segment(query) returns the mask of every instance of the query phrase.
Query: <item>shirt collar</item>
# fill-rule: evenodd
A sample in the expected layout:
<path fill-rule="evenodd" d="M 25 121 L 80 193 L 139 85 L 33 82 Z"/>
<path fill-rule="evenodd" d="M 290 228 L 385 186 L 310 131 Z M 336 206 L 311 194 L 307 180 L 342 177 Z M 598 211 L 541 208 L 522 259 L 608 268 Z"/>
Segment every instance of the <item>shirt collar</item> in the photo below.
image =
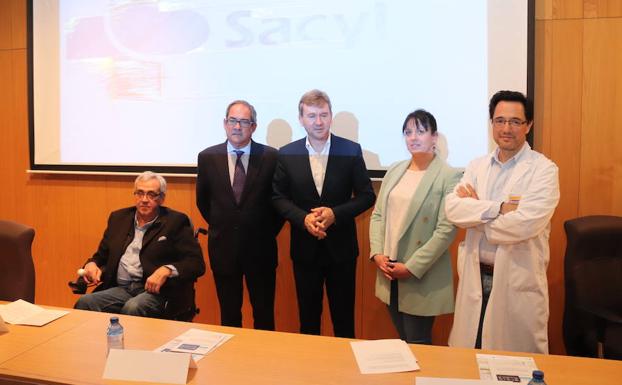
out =
<path fill-rule="evenodd" d="M 526 142 L 525 141 L 522 147 L 513 157 L 509 159 L 504 163 L 501 162 L 498 157 L 499 151 L 500 151 L 498 147 L 496 149 L 491 155 L 491 164 L 497 163 L 501 166 L 508 164 L 514 164 L 518 162 L 524 155 L 527 151 L 527 150 L 531 149 L 530 145 Z"/>
<path fill-rule="evenodd" d="M 327 155 L 330 148 L 332 134 L 329 134 L 329 136 L 321 152 L 316 152 L 314 148 L 311 145 L 309 141 L 308 136 L 306 136 L 305 141 L 305 145 L 310 154 Z"/>
<path fill-rule="evenodd" d="M 243 151 L 244 154 L 248 154 L 250 153 L 251 143 L 253 142 L 250 142 L 245 146 L 239 149 L 234 147 L 228 140 L 227 142 L 227 152 L 230 153 L 235 153 L 235 151 Z"/>
<path fill-rule="evenodd" d="M 135 213 L 134 223 L 136 228 L 140 230 L 145 230 L 151 226 L 159 217 L 159 210 L 158 208 L 158 213 L 154 219 L 149 222 L 145 223 L 141 228 L 138 223 L 137 213 Z"/>

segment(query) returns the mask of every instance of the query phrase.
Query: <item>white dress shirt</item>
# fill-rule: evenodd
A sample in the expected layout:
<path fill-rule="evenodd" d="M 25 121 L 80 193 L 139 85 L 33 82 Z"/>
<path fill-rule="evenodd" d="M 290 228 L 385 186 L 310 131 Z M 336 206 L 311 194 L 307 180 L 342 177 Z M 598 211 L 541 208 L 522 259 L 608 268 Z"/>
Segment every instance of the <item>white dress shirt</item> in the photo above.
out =
<path fill-rule="evenodd" d="M 310 143 L 307 136 L 305 144 L 309 154 L 309 159 L 312 176 L 319 196 L 321 196 L 327 166 L 331 143 L 330 135 L 323 148 L 320 152 L 316 152 Z"/>

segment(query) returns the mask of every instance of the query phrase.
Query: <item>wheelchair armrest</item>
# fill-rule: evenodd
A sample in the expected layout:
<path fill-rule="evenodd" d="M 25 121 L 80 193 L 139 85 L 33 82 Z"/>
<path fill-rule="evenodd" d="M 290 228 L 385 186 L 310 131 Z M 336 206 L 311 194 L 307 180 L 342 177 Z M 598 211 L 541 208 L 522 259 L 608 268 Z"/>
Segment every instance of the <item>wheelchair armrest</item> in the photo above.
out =
<path fill-rule="evenodd" d="M 198 239 L 199 235 L 200 234 L 207 235 L 208 233 L 208 231 L 204 228 L 200 227 L 195 230 L 194 235 L 195 239 Z"/>

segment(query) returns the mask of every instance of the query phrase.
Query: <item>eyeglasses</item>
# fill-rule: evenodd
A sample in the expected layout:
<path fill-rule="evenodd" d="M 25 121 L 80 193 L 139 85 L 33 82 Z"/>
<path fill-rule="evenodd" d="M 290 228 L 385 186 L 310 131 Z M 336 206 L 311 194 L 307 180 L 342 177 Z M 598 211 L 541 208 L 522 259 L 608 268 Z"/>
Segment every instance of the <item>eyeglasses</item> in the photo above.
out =
<path fill-rule="evenodd" d="M 518 128 L 522 126 L 524 124 L 528 122 L 526 121 L 521 121 L 520 119 L 514 118 L 510 119 L 506 119 L 502 117 L 498 117 L 494 119 L 493 118 L 492 122 L 495 127 L 499 128 L 504 127 L 506 123 L 509 123 L 510 127 L 514 128 Z"/>
<path fill-rule="evenodd" d="M 161 192 L 149 191 L 146 192 L 141 190 L 137 190 L 133 192 L 134 196 L 140 199 L 142 199 L 146 196 L 148 200 L 155 200 L 161 196 Z"/>
<path fill-rule="evenodd" d="M 241 128 L 247 128 L 251 126 L 254 122 L 248 119 L 238 119 L 230 117 L 226 119 L 225 124 L 226 122 L 227 126 L 234 127 L 239 123 Z"/>

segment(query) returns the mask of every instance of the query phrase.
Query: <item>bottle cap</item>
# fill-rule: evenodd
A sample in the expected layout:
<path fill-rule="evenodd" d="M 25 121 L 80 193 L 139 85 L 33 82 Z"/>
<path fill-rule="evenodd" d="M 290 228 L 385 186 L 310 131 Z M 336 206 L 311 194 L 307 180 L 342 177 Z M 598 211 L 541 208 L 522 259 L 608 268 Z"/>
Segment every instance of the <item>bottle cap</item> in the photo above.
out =
<path fill-rule="evenodd" d="M 110 317 L 110 322 L 113 323 L 118 323 L 119 321 L 119 320 L 118 316 L 114 316 Z"/>
<path fill-rule="evenodd" d="M 544 377 L 544 372 L 540 370 L 535 370 L 532 372 L 532 376 L 534 379 L 538 379 L 542 380 Z"/>

